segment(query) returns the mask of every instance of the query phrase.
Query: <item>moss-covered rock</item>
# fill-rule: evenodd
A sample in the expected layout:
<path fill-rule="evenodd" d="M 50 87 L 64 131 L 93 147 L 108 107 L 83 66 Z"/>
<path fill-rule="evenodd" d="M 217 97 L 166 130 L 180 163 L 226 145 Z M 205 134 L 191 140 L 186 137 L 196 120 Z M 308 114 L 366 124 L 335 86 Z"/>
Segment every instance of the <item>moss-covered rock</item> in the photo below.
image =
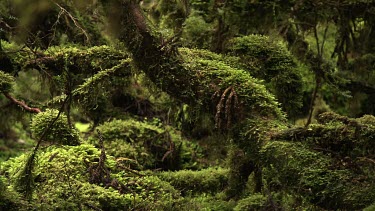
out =
<path fill-rule="evenodd" d="M 77 145 L 80 143 L 79 138 L 79 134 L 76 129 L 71 127 L 68 123 L 67 116 L 63 113 L 53 109 L 48 109 L 44 112 L 38 113 L 33 119 L 30 127 L 35 139 L 39 139 L 41 138 L 49 142 L 54 143 L 65 145 Z"/>

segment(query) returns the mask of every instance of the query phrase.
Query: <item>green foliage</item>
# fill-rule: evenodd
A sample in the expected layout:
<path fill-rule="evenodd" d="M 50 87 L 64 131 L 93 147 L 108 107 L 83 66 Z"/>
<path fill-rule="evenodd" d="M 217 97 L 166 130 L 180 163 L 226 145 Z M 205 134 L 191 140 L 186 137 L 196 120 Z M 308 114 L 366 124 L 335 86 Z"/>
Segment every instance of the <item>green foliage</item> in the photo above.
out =
<path fill-rule="evenodd" d="M 261 194 L 256 194 L 252 195 L 243 199 L 239 200 L 236 206 L 233 210 L 235 211 L 250 210 L 265 210 L 265 206 L 267 201 L 267 197 L 266 197 Z"/>
<path fill-rule="evenodd" d="M 157 176 L 163 180 L 168 182 L 176 189 L 181 191 L 183 195 L 196 194 L 205 193 L 209 193 L 213 194 L 221 191 L 227 187 L 228 181 L 228 169 L 220 168 L 210 168 L 201 170 L 197 171 L 187 170 L 182 170 L 174 172 L 160 172 Z"/>
<path fill-rule="evenodd" d="M 129 87 L 129 78 L 131 73 L 130 68 L 130 59 L 125 59 L 118 62 L 119 63 L 107 69 L 101 70 L 95 74 L 91 77 L 86 78 L 84 82 L 76 87 L 72 92 L 73 97 L 78 107 L 82 109 L 83 113 L 84 113 L 93 120 L 95 124 L 99 123 L 105 120 L 109 116 L 113 116 L 114 106 L 111 102 L 111 98 L 118 92 L 122 93 L 131 92 L 126 89 Z M 100 65 L 102 61 L 98 61 L 98 65 Z"/>
<path fill-rule="evenodd" d="M 375 209 L 375 204 L 374 204 L 372 205 L 371 205 L 365 208 L 364 211 L 374 211 Z"/>
<path fill-rule="evenodd" d="M 50 57 L 45 64 L 47 68 L 51 71 L 55 71 L 55 75 L 61 75 L 63 71 L 67 69 L 73 74 L 93 74 L 105 69 L 108 69 L 119 64 L 120 61 L 128 58 L 128 56 L 125 52 L 118 50 L 113 47 L 103 45 L 101 46 L 95 46 L 90 48 L 79 46 L 49 47 L 45 52 L 45 56 Z M 43 60 L 39 61 L 43 63 Z"/>
<path fill-rule="evenodd" d="M 217 194 L 213 196 L 210 194 L 204 194 L 206 193 L 194 196 L 188 196 L 184 197 L 182 203 L 176 206 L 176 210 L 187 211 L 193 210 L 212 211 L 216 211 L 214 210 L 221 211 L 232 211 L 235 206 L 235 201 L 233 200 L 225 200 L 221 193 Z"/>
<path fill-rule="evenodd" d="M 184 46 L 191 48 L 201 48 L 205 49 L 209 48 L 210 36 L 213 30 L 213 28 L 211 24 L 207 23 L 199 12 L 193 11 L 188 17 L 185 21 L 183 27 L 182 42 Z"/>
<path fill-rule="evenodd" d="M 59 111 L 52 109 L 47 109 L 47 110 L 36 115 L 33 119 L 30 128 L 33 134 L 36 139 L 41 139 L 45 140 L 49 142 L 54 143 L 65 145 L 79 145 L 79 135 L 76 129 L 68 124 L 67 116 L 62 112 L 58 117 Z"/>
<path fill-rule="evenodd" d="M 303 86 L 301 72 L 297 69 L 297 65 L 289 51 L 281 43 L 277 42 L 266 36 L 258 35 L 251 35 L 232 39 L 230 43 L 229 50 L 230 54 L 235 55 L 240 57 L 245 69 L 249 71 L 254 77 L 265 80 L 267 88 L 269 88 L 275 95 L 277 99 L 288 114 L 296 114 L 298 110 L 302 105 L 302 92 Z"/>
<path fill-rule="evenodd" d="M 0 2 L 0 64 L 4 74 L 0 70 L 0 91 L 11 92 L 11 79 L 7 73 L 17 76 L 19 71 L 38 70 L 49 83 L 52 95 L 57 97 L 46 105 L 57 105 L 68 96 L 73 100 L 65 107 L 70 114 L 70 104 L 77 105 L 83 118 L 92 120 L 103 134 L 105 145 L 101 153 L 91 145 L 69 146 L 79 144 L 78 133 L 67 124 L 66 116 L 62 115 L 46 136 L 46 140 L 60 144 L 63 148 L 47 147 L 40 153 L 9 160 L 0 171 L 10 181 L 0 180 L 0 206 L 18 208 L 14 202 L 21 198 L 13 190 L 17 190 L 30 199 L 33 209 L 42 210 L 230 210 L 251 210 L 268 209 L 274 197 L 276 204 L 272 209 L 296 210 L 303 209 L 361 209 L 373 205 L 375 196 L 374 157 L 375 119 L 371 116 L 353 119 L 330 113 L 320 116 L 317 123 L 305 128 L 287 128 L 285 115 L 280 106 L 293 118 L 302 104 L 302 89 L 310 91 L 301 81 L 311 82 L 313 74 L 301 76 L 301 71 L 284 45 L 265 36 L 253 35 L 237 38 L 230 43 L 227 55 L 219 55 L 208 51 L 176 48 L 180 37 L 183 45 L 220 50 L 229 38 L 256 32 L 264 34 L 274 31 L 292 44 L 296 39 L 290 40 L 290 31 L 296 29 L 296 36 L 302 35 L 296 53 L 308 51 L 308 44 L 316 44 L 323 57 L 331 56 L 329 50 L 333 50 L 331 61 L 338 59 L 337 71 L 320 61 L 308 61 L 309 65 L 316 62 L 314 75 L 334 84 L 332 74 L 322 69 L 333 69 L 350 80 L 346 87 L 356 92 L 351 105 L 357 115 L 363 107 L 360 102 L 367 102 L 367 112 L 374 107 L 371 103 L 374 57 L 372 3 L 364 0 L 338 2 L 324 1 L 216 1 L 192 0 L 190 6 L 186 0 L 98 1 L 104 4 L 115 2 L 114 7 L 109 7 L 109 18 L 104 21 L 100 5 L 71 1 L 24 1 Z M 235 146 L 229 154 L 230 170 L 211 168 L 199 171 L 160 172 L 155 176 L 148 172 L 139 172 L 133 169 L 200 169 L 201 149 L 195 144 L 186 140 L 173 128 L 160 124 L 160 120 L 142 121 L 124 117 L 123 113 L 128 111 L 128 104 L 145 99 L 163 104 L 163 109 L 156 114 L 169 122 L 175 109 L 165 104 L 186 103 L 178 114 L 191 124 L 188 128 L 196 129 L 205 124 L 209 131 L 201 142 L 221 136 L 218 141 L 223 147 L 228 139 Z M 103 42 L 99 27 L 103 21 L 111 23 L 122 41 L 132 55 L 107 46 L 84 47 L 71 44 L 97 45 Z M 147 83 L 132 83 L 131 64 L 145 73 L 155 86 L 177 99 L 172 103 L 166 103 L 159 93 L 139 92 Z M 31 128 L 36 138 L 41 137 L 56 116 L 56 111 L 48 110 L 34 117 Z M 104 180 L 90 185 L 92 170 L 104 156 L 105 149 L 109 155 L 104 165 L 111 173 Z M 267 195 L 253 194 L 239 200 L 236 208 L 234 201 L 224 201 L 225 192 L 217 193 L 228 187 L 235 199 L 240 198 L 246 185 Z M 11 125 L 15 114 L 10 113 L 4 96 L 0 96 L 0 119 Z M 320 88 L 324 98 L 332 98 L 333 104 L 345 105 L 344 99 L 336 97 L 331 85 Z M 142 18 L 142 12 L 147 12 L 159 21 L 160 33 Z M 0 124 L 1 135 L 9 139 L 8 127 Z M 204 143 L 211 154 L 218 152 L 211 143 Z M 96 144 L 100 135 L 93 133 L 88 142 Z M 332 25 L 332 19 L 337 30 L 323 32 L 324 28 Z M 3 39 L 18 39 L 20 47 Z M 160 34 L 169 35 L 176 32 L 176 37 L 164 38 Z M 311 41 L 310 32 L 315 32 L 316 40 Z M 144 5 L 143 11 L 137 9 L 137 3 Z M 30 97 L 32 104 L 40 98 Z M 255 184 L 248 182 L 249 174 Z M 190 9 L 194 12 L 186 19 Z M 331 42 L 336 37 L 336 46 Z M 23 92 L 16 87 L 14 91 Z"/>
<path fill-rule="evenodd" d="M 15 80 L 12 76 L 0 70 L 0 91 L 1 91 L 6 93 L 11 91 Z"/>
<path fill-rule="evenodd" d="M 162 125 L 158 119 L 153 119 L 153 121 L 138 121 L 131 118 L 123 120 L 114 120 L 103 124 L 98 127 L 102 134 L 105 141 L 106 150 L 109 154 L 118 158 L 120 157 L 132 159 L 141 166 L 146 169 L 160 168 L 165 169 L 174 170 L 186 168 L 199 168 L 197 160 L 200 156 L 199 149 L 197 145 L 182 138 L 180 134 L 172 128 Z M 92 143 L 97 143 L 97 139 L 96 136 L 88 140 Z"/>

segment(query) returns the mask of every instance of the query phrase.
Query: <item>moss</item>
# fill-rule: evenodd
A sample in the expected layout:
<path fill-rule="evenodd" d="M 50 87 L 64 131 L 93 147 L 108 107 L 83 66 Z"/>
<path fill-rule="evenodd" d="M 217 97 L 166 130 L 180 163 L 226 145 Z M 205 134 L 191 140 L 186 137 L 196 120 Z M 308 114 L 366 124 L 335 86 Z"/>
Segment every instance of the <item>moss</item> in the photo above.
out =
<path fill-rule="evenodd" d="M 76 129 L 71 127 L 68 123 L 67 116 L 62 112 L 58 117 L 59 111 L 51 109 L 47 109 L 47 110 L 36 115 L 33 119 L 30 128 L 34 136 L 34 138 L 39 139 L 44 138 L 42 139 L 49 142 L 54 143 L 65 145 L 79 145 L 79 135 Z"/>
<path fill-rule="evenodd" d="M 262 162 L 264 166 L 263 172 L 265 181 L 267 181 L 267 186 L 273 190 L 282 190 L 293 193 L 297 195 L 301 195 L 311 203 L 319 206 L 325 209 L 333 209 L 342 208 L 359 209 L 363 208 L 372 202 L 374 191 L 370 184 L 374 181 L 372 174 L 367 175 L 365 180 L 360 184 L 355 181 L 359 178 L 367 174 L 355 172 L 350 166 L 343 168 L 338 165 L 335 160 L 324 154 L 311 149 L 306 144 L 276 141 L 270 141 L 261 150 Z"/>
<path fill-rule="evenodd" d="M 199 146 L 181 137 L 180 133 L 172 128 L 162 125 L 156 118 L 152 121 L 138 121 L 131 118 L 123 120 L 114 120 L 103 124 L 98 127 L 102 134 L 105 141 L 105 145 L 106 149 L 109 154 L 118 158 L 123 157 L 132 159 L 141 166 L 146 169 L 152 169 L 159 168 L 172 170 L 176 170 L 184 168 L 200 168 L 196 160 L 200 157 L 199 152 Z M 97 138 L 96 134 L 93 138 L 89 139 L 90 142 L 97 144 Z"/>
<path fill-rule="evenodd" d="M 238 201 L 236 207 L 234 207 L 233 211 L 251 210 L 265 210 L 267 199 L 268 198 L 260 194 L 255 194 L 245 198 Z"/>
<path fill-rule="evenodd" d="M 10 75 L 0 70 L 0 91 L 5 92 L 10 92 L 14 83 L 15 79 Z"/>
<path fill-rule="evenodd" d="M 113 157 L 108 156 L 105 164 L 111 172 L 112 182 L 122 184 L 119 189 L 92 184 L 88 183 L 89 177 L 88 170 L 89 166 L 97 163 L 101 152 L 92 145 L 81 145 L 79 146 L 49 147 L 39 152 L 37 162 L 34 171 L 35 192 L 32 196 L 31 202 L 34 208 L 40 210 L 92 210 L 93 208 L 105 210 L 127 210 L 131 209 L 150 210 L 150 209 L 163 210 L 173 205 L 174 201 L 179 200 L 179 192 L 175 190 L 172 186 L 151 175 L 140 176 L 135 174 L 127 168 L 121 168 Z M 9 159 L 1 168 L 1 174 L 6 174 L 10 179 L 10 184 L 9 188 L 12 189 L 15 181 L 14 176 L 25 161 L 26 156 L 24 155 L 17 158 Z"/>
<path fill-rule="evenodd" d="M 184 49 L 181 52 L 185 62 L 184 66 L 189 69 L 197 70 L 196 75 L 201 84 L 200 88 L 202 89 L 199 94 L 201 103 L 200 106 L 207 105 L 206 108 L 215 107 L 214 111 L 215 115 L 222 114 L 222 118 L 227 122 L 230 116 L 234 116 L 231 121 L 235 122 L 246 117 L 253 117 L 259 115 L 280 118 L 278 119 L 283 119 L 284 115 L 274 97 L 271 93 L 269 93 L 261 81 L 250 76 L 249 73 L 241 69 L 234 68 L 229 64 L 235 62 L 235 58 L 225 57 L 209 52 Z"/>
<path fill-rule="evenodd" d="M 190 14 L 185 21 L 183 25 L 183 31 L 181 40 L 184 46 L 191 48 L 196 48 L 207 49 L 209 46 L 210 36 L 213 30 L 213 25 L 209 23 L 206 22 L 203 17 L 199 12 L 193 10 Z"/>
<path fill-rule="evenodd" d="M 28 202 L 22 199 L 22 198 L 18 193 L 6 187 L 6 181 L 4 177 L 0 175 L 0 210 L 10 210 L 8 211 L 26 210 L 30 208 Z"/>
<path fill-rule="evenodd" d="M 302 77 L 292 56 L 285 46 L 277 42 L 266 36 L 258 35 L 251 35 L 231 39 L 229 49 L 229 54 L 240 57 L 243 68 L 250 72 L 253 76 L 264 80 L 268 89 L 273 93 L 281 104 L 283 108 L 288 114 L 293 115 L 298 114 L 298 110 L 302 105 L 302 94 L 303 88 Z"/>
<path fill-rule="evenodd" d="M 228 200 L 224 199 L 220 193 L 213 196 L 212 195 L 203 193 L 203 194 L 191 196 L 184 197 L 184 198 L 181 203 L 176 205 L 175 210 L 187 211 L 192 210 L 213 210 L 228 211 L 232 211 L 235 206 L 236 201 L 232 200 Z"/>
<path fill-rule="evenodd" d="M 213 194 L 221 191 L 227 187 L 228 181 L 228 169 L 218 168 L 217 169 L 213 168 L 209 168 L 198 171 L 186 170 L 182 170 L 174 172 L 162 172 L 157 175 L 161 179 L 170 183 L 176 189 L 181 191 L 184 195 L 204 193 L 209 193 Z"/>
<path fill-rule="evenodd" d="M 368 115 L 357 119 L 350 118 L 330 112 L 327 112 L 319 115 L 318 120 L 319 124 L 311 124 L 308 129 L 300 128 L 294 128 L 284 131 L 275 137 L 275 139 L 279 139 L 295 141 L 305 140 L 312 148 L 317 148 L 328 154 L 336 155 L 340 155 L 340 158 L 348 157 L 352 159 L 360 157 L 366 157 L 375 154 L 373 138 L 375 137 L 375 128 L 372 122 L 373 122 L 374 117 Z"/>

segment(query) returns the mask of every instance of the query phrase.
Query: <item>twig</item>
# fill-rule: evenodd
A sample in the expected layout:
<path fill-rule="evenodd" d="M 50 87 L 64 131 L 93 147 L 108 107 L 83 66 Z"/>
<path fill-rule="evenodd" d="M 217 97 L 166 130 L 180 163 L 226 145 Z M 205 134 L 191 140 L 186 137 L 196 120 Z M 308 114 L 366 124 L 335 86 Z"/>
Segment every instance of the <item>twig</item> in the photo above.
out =
<path fill-rule="evenodd" d="M 75 17 L 72 17 L 74 16 L 59 4 L 53 1 L 52 1 L 55 5 L 59 7 L 61 11 L 67 15 L 73 22 L 76 27 L 82 31 L 82 32 L 85 36 L 88 43 L 90 43 L 90 39 L 87 33 L 80 25 L 77 21 Z"/>

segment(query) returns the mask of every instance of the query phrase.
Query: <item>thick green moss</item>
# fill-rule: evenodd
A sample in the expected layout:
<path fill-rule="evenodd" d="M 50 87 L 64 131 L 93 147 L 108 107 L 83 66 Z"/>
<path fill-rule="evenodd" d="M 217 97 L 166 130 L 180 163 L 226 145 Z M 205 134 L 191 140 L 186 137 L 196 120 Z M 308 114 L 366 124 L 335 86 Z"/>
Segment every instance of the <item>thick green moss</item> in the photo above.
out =
<path fill-rule="evenodd" d="M 267 197 L 264 196 L 260 194 L 255 194 L 245 198 L 238 201 L 237 206 L 233 209 L 234 211 L 253 210 L 267 210 L 265 209 L 266 207 Z"/>
<path fill-rule="evenodd" d="M 98 130 L 101 131 L 106 149 L 109 154 L 118 158 L 124 157 L 132 159 L 134 161 L 132 165 L 136 164 L 139 167 L 147 169 L 154 169 L 159 168 L 173 170 L 188 168 L 198 168 L 199 146 L 181 137 L 181 134 L 170 127 L 164 126 L 156 119 L 152 121 L 138 121 L 131 118 L 123 120 L 114 120 L 98 126 Z M 98 144 L 97 134 L 89 140 L 92 143 Z"/>
<path fill-rule="evenodd" d="M 264 168 L 263 171 L 265 181 L 267 181 L 267 186 L 272 190 L 281 190 L 293 193 L 297 195 L 301 195 L 311 203 L 319 206 L 325 209 L 360 209 L 365 207 L 372 203 L 375 192 L 373 184 L 374 180 L 371 174 L 357 172 L 349 166 L 345 166 L 341 167 L 336 161 L 323 153 L 311 149 L 306 144 L 278 141 L 271 141 L 264 145 L 261 150 L 261 157 Z M 356 180 L 364 176 L 367 178 L 359 184 Z"/>
<path fill-rule="evenodd" d="M 33 119 L 30 128 L 34 136 L 34 138 L 38 139 L 42 138 L 48 142 L 66 145 L 78 145 L 80 141 L 79 140 L 79 134 L 76 129 L 69 126 L 68 122 L 67 117 L 64 113 L 60 113 L 60 116 L 58 116 L 59 112 L 58 110 L 49 109 L 36 115 Z"/>
<path fill-rule="evenodd" d="M 247 71 L 240 69 L 234 68 L 229 64 L 237 62 L 235 57 L 224 57 L 210 52 L 185 49 L 182 49 L 181 53 L 185 61 L 184 66 L 188 69 L 196 70 L 196 76 L 199 81 L 201 90 L 199 93 L 201 105 L 207 105 L 205 109 L 215 107 L 214 112 L 218 115 L 224 115 L 219 117 L 225 121 L 231 121 L 235 122 L 245 117 L 263 116 L 274 117 L 281 119 L 285 117 L 283 112 L 280 110 L 279 105 L 276 101 L 275 97 L 270 93 L 267 90 L 260 80 L 253 78 Z M 231 116 L 234 119 L 230 120 Z"/>
<path fill-rule="evenodd" d="M 369 115 L 356 119 L 346 117 L 330 112 L 322 113 L 318 118 L 318 124 L 311 124 L 308 129 L 302 128 L 293 128 L 289 130 L 286 130 L 274 137 L 276 139 L 280 139 L 300 142 L 302 139 L 313 148 L 317 148 L 324 152 L 333 156 L 338 155 L 342 158 L 347 157 L 351 159 L 355 159 L 361 157 L 370 157 L 375 154 L 375 142 L 373 141 L 375 136 L 375 124 L 374 117 Z"/>
<path fill-rule="evenodd" d="M 10 189 L 6 186 L 6 181 L 4 177 L 0 175 L 0 210 L 7 210 L 11 211 L 24 210 L 30 208 L 28 203 L 22 199 L 22 197 L 16 192 Z"/>
<path fill-rule="evenodd" d="M 227 187 L 228 183 L 228 174 L 229 170 L 221 168 L 207 168 L 209 169 L 199 170 L 201 171 L 182 170 L 174 172 L 163 172 L 158 174 L 158 177 L 165 181 L 169 182 L 176 189 L 181 191 L 184 195 L 204 193 L 209 193 L 213 194 L 219 192 L 223 190 Z"/>
<path fill-rule="evenodd" d="M 236 38 L 230 41 L 229 54 L 240 57 L 240 64 L 255 77 L 264 80 L 268 89 L 273 93 L 281 104 L 284 110 L 289 114 L 297 114 L 299 109 L 302 105 L 303 88 L 302 77 L 292 56 L 285 46 L 277 42 L 266 36 L 258 35 L 250 35 L 248 36 Z"/>
<path fill-rule="evenodd" d="M 237 203 L 233 200 L 228 200 L 222 195 L 224 194 L 219 193 L 213 196 L 210 194 L 203 193 L 203 194 L 191 196 L 187 196 L 182 200 L 181 204 L 177 205 L 175 210 L 183 211 L 200 210 L 209 210 L 215 211 L 213 210 L 222 211 L 232 211 L 236 204 Z"/>
<path fill-rule="evenodd" d="M 35 185 L 35 190 L 30 201 L 35 209 L 42 210 L 92 210 L 93 208 L 105 210 L 164 210 L 173 206 L 174 201 L 179 200 L 179 192 L 167 183 L 154 176 L 141 176 L 135 175 L 132 171 L 127 168 L 123 169 L 113 157 L 107 156 L 105 165 L 111 172 L 112 181 L 110 185 L 102 184 L 102 186 L 89 183 L 90 174 L 89 173 L 90 166 L 95 165 L 98 161 L 101 152 L 92 145 L 81 145 L 79 146 L 49 147 L 39 153 L 36 165 L 33 172 Z M 10 179 L 10 184 L 9 188 L 12 189 L 15 181 L 15 177 L 27 158 L 26 155 L 6 161 L 1 169 L 0 173 L 8 175 Z M 122 187 L 114 189 L 115 184 L 123 184 L 116 187 Z"/>

